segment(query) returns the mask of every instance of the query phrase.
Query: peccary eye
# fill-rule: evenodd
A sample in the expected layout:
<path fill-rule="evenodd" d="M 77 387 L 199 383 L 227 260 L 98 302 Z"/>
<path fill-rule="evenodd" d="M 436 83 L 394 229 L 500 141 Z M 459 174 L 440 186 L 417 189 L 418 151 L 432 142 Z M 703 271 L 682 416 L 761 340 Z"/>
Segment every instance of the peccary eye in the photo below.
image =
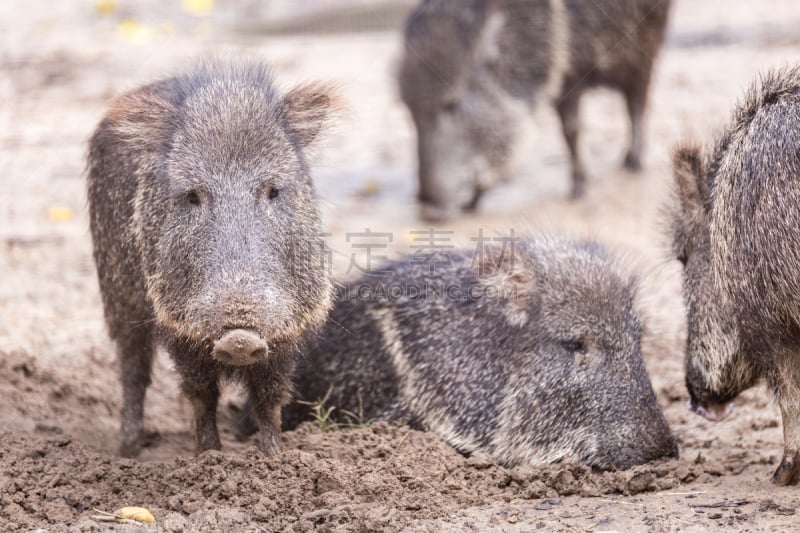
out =
<path fill-rule="evenodd" d="M 458 102 L 456 101 L 447 101 L 442 103 L 441 108 L 442 111 L 449 114 L 455 113 L 458 109 Z"/>
<path fill-rule="evenodd" d="M 275 187 L 271 187 L 268 194 L 269 199 L 273 199 L 277 198 L 279 194 L 279 190 Z"/>
<path fill-rule="evenodd" d="M 186 194 L 186 199 L 189 203 L 190 204 L 194 206 L 198 206 L 201 204 L 201 200 L 199 194 L 195 191 L 191 191 Z"/>
<path fill-rule="evenodd" d="M 684 251 L 677 258 L 677 260 L 685 267 L 687 263 L 688 258 L 688 254 Z"/>
<path fill-rule="evenodd" d="M 568 341 L 562 341 L 561 344 L 564 349 L 568 352 L 573 353 L 585 353 L 586 351 L 585 345 L 579 341 L 572 340 Z"/>

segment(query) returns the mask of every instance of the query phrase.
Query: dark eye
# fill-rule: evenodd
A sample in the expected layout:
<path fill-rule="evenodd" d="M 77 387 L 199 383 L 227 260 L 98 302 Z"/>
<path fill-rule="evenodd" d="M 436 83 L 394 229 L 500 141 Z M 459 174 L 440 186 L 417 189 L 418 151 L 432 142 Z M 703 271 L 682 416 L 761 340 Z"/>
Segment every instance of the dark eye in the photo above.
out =
<path fill-rule="evenodd" d="M 191 191 L 186 194 L 186 199 L 189 203 L 190 204 L 194 206 L 198 206 L 202 203 L 201 202 L 200 196 L 197 191 Z"/>
<path fill-rule="evenodd" d="M 441 106 L 441 110 L 446 113 L 451 114 L 455 113 L 458 109 L 458 101 L 444 101 Z"/>
<path fill-rule="evenodd" d="M 562 341 L 561 344 L 564 349 L 568 352 L 573 353 L 585 353 L 586 349 L 585 346 L 582 342 L 574 340 L 568 341 Z"/>
<path fill-rule="evenodd" d="M 688 254 L 684 251 L 678 255 L 677 260 L 685 267 L 687 263 L 688 258 Z"/>
<path fill-rule="evenodd" d="M 279 190 L 277 188 L 273 187 L 271 188 L 270 189 L 268 195 L 269 199 L 273 199 L 277 198 L 279 194 Z"/>

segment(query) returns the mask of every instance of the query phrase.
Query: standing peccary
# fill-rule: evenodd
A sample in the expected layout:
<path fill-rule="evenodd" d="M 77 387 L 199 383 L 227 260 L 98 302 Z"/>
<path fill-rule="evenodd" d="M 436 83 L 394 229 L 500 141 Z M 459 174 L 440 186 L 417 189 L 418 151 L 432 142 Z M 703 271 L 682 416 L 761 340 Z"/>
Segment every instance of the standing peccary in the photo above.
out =
<path fill-rule="evenodd" d="M 310 403 L 326 398 L 326 407 L 335 406 L 334 416 L 346 409 L 362 420 L 376 419 L 405 421 L 418 428 L 433 431 L 463 453 L 485 452 L 504 465 L 547 463 L 565 458 L 602 468 L 624 468 L 662 456 L 677 456 L 677 445 L 658 406 L 640 354 L 641 325 L 634 308 L 635 282 L 614 258 L 597 244 L 548 238 L 515 242 L 513 250 L 488 247 L 481 253 L 455 253 L 435 273 L 403 260 L 386 266 L 391 277 L 369 276 L 340 288 L 338 300 L 323 331 L 300 360 L 295 381 L 299 399 Z M 284 409 L 285 427 L 291 427 L 308 417 L 309 405 L 296 402 Z"/>
<path fill-rule="evenodd" d="M 88 195 L 94 251 L 108 329 L 118 348 L 123 388 L 121 455 L 134 457 L 140 451 L 143 425 L 143 401 L 150 379 L 155 339 L 163 340 L 182 379 L 182 390 L 194 406 L 197 452 L 221 448 L 215 419 L 221 377 L 242 382 L 248 389 L 259 430 L 261 451 L 268 454 L 279 449 L 280 411 L 289 398 L 296 350 L 308 333 L 323 324 L 332 302 L 332 286 L 318 244 L 321 228 L 313 186 L 304 152 L 330 117 L 332 100 L 327 88 L 317 85 L 298 86 L 282 96 L 275 89 L 269 68 L 257 62 L 211 61 L 182 74 L 139 88 L 115 100 L 91 139 L 88 166 Z"/>
<path fill-rule="evenodd" d="M 601 85 L 617 89 L 625 96 L 631 123 L 631 142 L 624 165 L 637 171 L 641 166 L 642 122 L 654 58 L 662 42 L 671 0 L 426 0 L 410 15 L 405 32 L 405 51 L 399 75 L 401 96 L 411 112 L 418 136 L 419 194 L 423 216 L 430 219 L 448 218 L 463 209 L 474 209 L 485 189 L 508 176 L 512 151 L 520 120 L 520 103 L 529 105 L 543 97 L 551 99 L 559 115 L 570 154 L 573 180 L 572 197 L 578 197 L 585 191 L 585 173 L 578 154 L 578 106 L 581 94 L 588 88 Z"/>
<path fill-rule="evenodd" d="M 686 378 L 692 410 L 712 420 L 721 420 L 730 410 L 732 399 L 765 376 L 779 403 L 783 419 L 785 446 L 783 458 L 772 480 L 781 485 L 800 482 L 800 270 L 800 70 L 799 66 L 769 74 L 753 87 L 734 112 L 731 126 L 721 135 L 712 151 L 704 157 L 695 146 L 677 150 L 674 160 L 679 206 L 672 219 L 675 252 L 684 266 L 684 296 L 688 313 L 688 333 Z"/>

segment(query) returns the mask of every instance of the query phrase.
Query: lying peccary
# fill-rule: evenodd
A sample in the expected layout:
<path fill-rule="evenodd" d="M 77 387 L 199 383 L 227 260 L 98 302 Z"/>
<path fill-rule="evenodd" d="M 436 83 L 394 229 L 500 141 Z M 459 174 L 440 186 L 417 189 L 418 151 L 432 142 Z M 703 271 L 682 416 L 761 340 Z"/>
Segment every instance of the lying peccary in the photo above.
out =
<path fill-rule="evenodd" d="M 164 342 L 182 379 L 182 389 L 194 408 L 197 451 L 221 448 L 215 419 L 221 377 L 245 383 L 253 403 L 263 453 L 272 453 L 279 447 L 280 409 L 289 399 L 296 350 L 308 333 L 324 322 L 332 302 L 332 288 L 318 245 L 321 226 L 304 150 L 317 136 L 330 114 L 332 101 L 327 88 L 319 85 L 298 86 L 282 96 L 275 89 L 269 68 L 255 61 L 210 61 L 180 75 L 139 88 L 114 100 L 90 141 L 88 195 L 95 258 L 109 332 L 117 344 L 123 388 L 121 455 L 134 457 L 141 449 L 144 395 L 150 379 L 155 339 Z"/>
<path fill-rule="evenodd" d="M 734 111 L 732 124 L 719 138 L 710 153 L 702 156 L 698 147 L 685 147 L 675 152 L 674 163 L 679 203 L 672 222 L 675 252 L 684 265 L 684 296 L 688 312 L 688 333 L 686 381 L 692 409 L 712 420 L 722 419 L 730 410 L 732 400 L 742 391 L 754 385 L 761 376 L 765 377 L 777 398 L 783 418 L 785 446 L 783 458 L 772 480 L 782 486 L 800 481 L 800 296 L 800 242 L 800 151 L 800 66 L 771 73 L 750 89 L 743 102 Z"/>
<path fill-rule="evenodd" d="M 597 244 L 546 238 L 517 242 L 513 251 L 487 247 L 483 253 L 451 253 L 452 264 L 441 266 L 434 272 L 403 260 L 389 264 L 390 277 L 367 276 L 339 289 L 339 299 L 324 329 L 298 363 L 296 386 L 299 400 L 313 403 L 326 398 L 326 407 L 336 406 L 332 416 L 348 422 L 342 411 L 350 411 L 358 419 L 398 420 L 435 433 L 462 452 L 486 452 L 503 465 L 546 463 L 565 458 L 602 468 L 624 468 L 659 457 L 677 455 L 677 445 L 659 408 L 639 351 L 642 327 L 634 308 L 635 282 L 615 259 Z M 294 402 L 284 409 L 285 428 L 308 418 L 309 405 Z"/>
<path fill-rule="evenodd" d="M 418 136 L 419 192 L 423 216 L 432 219 L 448 218 L 461 210 L 475 208 L 484 190 L 510 173 L 511 153 L 520 122 L 520 104 L 529 105 L 543 97 L 551 99 L 560 117 L 571 160 L 574 198 L 582 194 L 585 187 L 585 173 L 578 154 L 578 111 L 580 95 L 589 87 L 604 85 L 623 92 L 631 120 L 631 143 L 625 159 L 625 167 L 639 170 L 642 150 L 642 121 L 654 57 L 661 45 L 671 0 L 426 0 L 410 15 L 405 31 L 405 51 L 399 74 L 401 96 L 411 112 Z"/>

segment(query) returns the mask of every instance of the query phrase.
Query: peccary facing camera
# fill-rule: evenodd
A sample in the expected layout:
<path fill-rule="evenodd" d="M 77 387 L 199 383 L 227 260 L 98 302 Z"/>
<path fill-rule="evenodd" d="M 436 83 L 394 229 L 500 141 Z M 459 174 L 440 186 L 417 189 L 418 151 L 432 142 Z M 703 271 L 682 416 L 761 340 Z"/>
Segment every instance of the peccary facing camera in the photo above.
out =
<path fill-rule="evenodd" d="M 729 413 L 732 400 L 742 391 L 754 385 L 763 376 L 778 399 L 783 419 L 785 446 L 783 458 L 772 480 L 781 485 L 800 482 L 800 292 L 800 241 L 800 89 L 800 65 L 790 69 L 772 72 L 753 86 L 733 114 L 732 124 L 718 139 L 713 149 L 703 156 L 695 146 L 678 149 L 673 160 L 679 201 L 672 222 L 675 253 L 684 265 L 684 297 L 688 313 L 688 333 L 686 379 L 692 409 L 712 420 L 720 420 Z"/>
<path fill-rule="evenodd" d="M 269 68 L 254 61 L 204 63 L 183 74 L 139 88 L 115 100 L 90 140 L 88 194 L 94 252 L 109 333 L 117 344 L 123 388 L 121 455 L 136 456 L 141 448 L 144 395 L 150 379 L 155 339 L 162 340 L 173 358 L 194 411 L 198 452 L 221 447 L 215 420 L 221 377 L 241 381 L 248 389 L 260 435 L 260 450 L 270 454 L 279 448 L 280 408 L 289 400 L 295 353 L 307 334 L 322 324 L 330 307 L 332 290 L 318 244 L 321 227 L 304 150 L 313 142 L 331 112 L 331 99 L 326 88 L 318 85 L 298 86 L 281 97 L 274 87 Z"/>
<path fill-rule="evenodd" d="M 559 115 L 571 158 L 573 198 L 583 194 L 586 176 L 578 152 L 578 111 L 580 95 L 588 88 L 601 85 L 617 89 L 625 96 L 631 123 L 631 143 L 625 159 L 625 166 L 636 171 L 641 167 L 642 123 L 653 62 L 662 41 L 671 0 L 425 0 L 409 17 L 405 32 L 405 51 L 399 75 L 400 92 L 413 117 L 418 137 L 419 195 L 423 216 L 430 219 L 449 218 L 461 210 L 476 207 L 482 193 L 494 182 L 508 178 L 514 142 L 520 123 L 520 105 L 529 105 L 542 98 L 551 99 Z"/>
<path fill-rule="evenodd" d="M 390 277 L 367 276 L 339 289 L 339 298 L 326 325 L 300 361 L 295 382 L 299 400 L 314 402 L 327 396 L 327 406 L 335 406 L 334 417 L 345 409 L 364 419 L 403 420 L 418 428 L 433 431 L 461 452 L 488 452 L 496 461 L 509 466 L 550 462 L 565 458 L 602 468 L 623 468 L 677 452 L 677 445 L 659 408 L 640 354 L 641 325 L 634 308 L 635 282 L 612 256 L 597 244 L 546 238 L 517 242 L 512 249 L 485 248 L 484 253 L 456 253 L 435 273 L 403 260 L 389 264 Z M 295 402 L 284 409 L 284 424 L 290 428 L 308 417 L 309 406 Z"/>

